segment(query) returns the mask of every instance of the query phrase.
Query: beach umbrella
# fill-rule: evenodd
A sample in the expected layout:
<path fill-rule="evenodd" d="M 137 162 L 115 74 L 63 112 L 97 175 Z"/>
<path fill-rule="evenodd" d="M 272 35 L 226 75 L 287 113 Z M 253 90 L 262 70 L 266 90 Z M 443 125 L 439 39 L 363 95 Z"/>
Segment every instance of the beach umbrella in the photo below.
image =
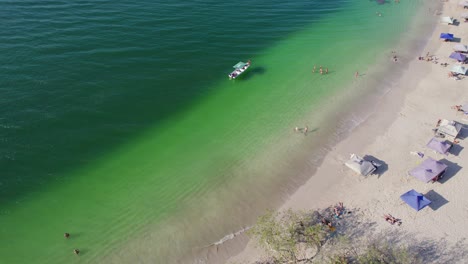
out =
<path fill-rule="evenodd" d="M 468 52 L 468 47 L 465 45 L 461 44 L 457 44 L 454 46 L 454 50 L 460 52 Z"/>
<path fill-rule="evenodd" d="M 451 58 L 456 60 L 462 62 L 466 60 L 466 56 L 462 54 L 457 52 L 454 52 L 450 54 L 449 58 Z"/>
<path fill-rule="evenodd" d="M 454 22 L 452 18 L 447 16 L 448 17 L 442 17 L 441 19 L 441 23 L 452 24 L 454 23 L 452 22 Z"/>
<path fill-rule="evenodd" d="M 440 36 L 441 39 L 449 40 L 453 40 L 454 36 L 453 34 L 447 33 L 441 33 Z"/>
<path fill-rule="evenodd" d="M 464 7 L 468 7 L 468 1 L 464 0 L 463 0 L 459 2 L 459 5 Z"/>
<path fill-rule="evenodd" d="M 443 163 L 439 161 L 437 161 L 429 157 L 425 161 L 415 168 L 410 171 L 409 174 L 414 177 L 426 183 L 442 175 L 446 170 L 448 166 Z"/>
<path fill-rule="evenodd" d="M 451 72 L 458 73 L 456 74 L 461 74 L 465 75 L 468 69 L 465 67 L 460 65 L 456 65 L 452 67 Z"/>
<path fill-rule="evenodd" d="M 411 207 L 417 211 L 421 210 L 422 209 L 431 203 L 431 201 L 425 197 L 420 193 L 413 189 L 409 191 L 400 196 L 401 199 Z"/>
<path fill-rule="evenodd" d="M 427 144 L 426 146 L 431 149 L 441 154 L 443 154 L 447 155 L 448 151 L 452 146 L 453 145 L 446 141 L 442 142 L 437 140 L 436 138 L 432 138 Z"/>
<path fill-rule="evenodd" d="M 359 156 L 355 154 L 351 154 L 351 155 L 350 159 L 346 162 L 345 161 L 345 165 L 357 173 L 366 176 L 373 173 L 377 168 L 376 168 L 372 162 L 365 160 Z"/>

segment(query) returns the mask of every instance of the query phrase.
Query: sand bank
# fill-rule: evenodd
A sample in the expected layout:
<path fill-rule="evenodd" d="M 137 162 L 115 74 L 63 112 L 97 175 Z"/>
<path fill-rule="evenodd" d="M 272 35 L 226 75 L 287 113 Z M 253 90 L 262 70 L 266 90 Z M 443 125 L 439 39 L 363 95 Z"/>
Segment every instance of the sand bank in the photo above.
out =
<path fill-rule="evenodd" d="M 378 100 L 378 108 L 345 139 L 337 144 L 325 157 L 322 164 L 306 183 L 297 190 L 280 209 L 313 209 L 327 207 L 341 201 L 349 208 L 359 209 L 359 214 L 370 223 L 375 223 L 377 232 L 383 232 L 397 228 L 398 232 L 423 240 L 440 243 L 447 255 L 427 256 L 435 263 L 463 263 L 463 257 L 467 252 L 463 240 L 468 234 L 465 222 L 468 217 L 468 205 L 464 193 L 468 186 L 468 180 L 465 169 L 468 165 L 467 140 L 462 138 L 468 135 L 468 116 L 456 112 L 451 106 L 468 102 L 468 77 L 457 81 L 446 76 L 450 68 L 457 63 L 447 58 L 453 50 L 454 42 L 442 43 L 439 39 L 440 32 L 449 32 L 455 34 L 456 40 L 464 44 L 468 44 L 468 23 L 460 22 L 459 26 L 438 24 L 426 45 L 422 57 L 428 52 L 438 58 L 438 63 L 419 61 L 416 55 L 407 54 L 411 61 L 399 80 L 388 93 Z M 439 117 L 457 121 L 465 125 L 460 142 L 447 157 L 424 147 L 433 136 L 432 131 Z M 408 175 L 408 171 L 425 160 L 411 152 L 420 152 L 429 157 L 442 161 L 448 165 L 448 170 L 445 176 L 439 183 L 424 183 Z M 386 162 L 379 175 L 365 177 L 356 175 L 342 164 L 351 153 L 372 156 Z M 402 202 L 398 196 L 413 188 L 433 200 L 432 205 L 417 212 Z M 463 21 L 459 16 L 465 11 L 458 6 L 458 1 L 452 0 L 444 3 L 443 11 L 427 10 L 437 21 L 442 16 L 451 16 Z M 251 240 L 244 251 L 228 261 L 232 263 L 251 263 L 263 254 L 255 247 L 255 243 Z M 403 224 L 397 227 L 385 222 L 382 217 L 387 212 L 403 220 Z M 458 250 L 455 256 L 450 248 L 455 246 Z M 440 66 L 444 62 L 450 63 L 448 67 Z"/>

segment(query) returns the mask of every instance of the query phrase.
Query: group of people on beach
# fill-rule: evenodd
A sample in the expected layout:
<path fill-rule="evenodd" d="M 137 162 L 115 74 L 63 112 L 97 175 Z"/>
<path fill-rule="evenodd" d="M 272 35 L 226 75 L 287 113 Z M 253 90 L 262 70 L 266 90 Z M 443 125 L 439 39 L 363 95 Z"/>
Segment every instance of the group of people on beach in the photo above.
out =
<path fill-rule="evenodd" d="M 304 135 L 307 135 L 308 131 L 309 131 L 308 126 L 306 126 L 303 128 L 295 127 L 294 130 L 294 132 L 297 132 L 304 133 Z"/>
<path fill-rule="evenodd" d="M 418 59 L 419 61 L 423 61 L 432 62 L 436 64 L 438 64 L 438 59 L 436 56 L 432 55 L 431 56 L 429 52 L 427 52 L 426 56 L 419 56 Z M 442 67 L 447 67 L 449 64 L 445 62 L 444 63 L 440 63 L 439 65 L 444 66 Z M 450 76 L 448 77 L 452 77 L 454 76 Z"/>
<path fill-rule="evenodd" d="M 320 66 L 319 69 L 320 74 L 328 74 L 328 70 L 329 72 L 328 68 L 324 68 L 326 69 L 324 71 L 322 66 Z M 313 73 L 317 72 L 316 71 L 316 65 L 314 65 L 312 72 Z"/>
<path fill-rule="evenodd" d="M 333 212 L 330 216 L 331 218 L 340 219 L 345 214 L 345 210 L 344 206 L 342 202 L 339 202 L 338 204 L 332 207 Z M 336 227 L 333 225 L 332 221 L 327 218 L 320 216 L 321 218 L 321 223 L 329 228 L 330 232 L 332 232 L 332 233 L 336 231 Z"/>
<path fill-rule="evenodd" d="M 392 59 L 395 63 L 396 62 L 398 61 L 398 57 L 397 56 L 396 51 L 392 51 L 391 54 L 392 52 Z"/>

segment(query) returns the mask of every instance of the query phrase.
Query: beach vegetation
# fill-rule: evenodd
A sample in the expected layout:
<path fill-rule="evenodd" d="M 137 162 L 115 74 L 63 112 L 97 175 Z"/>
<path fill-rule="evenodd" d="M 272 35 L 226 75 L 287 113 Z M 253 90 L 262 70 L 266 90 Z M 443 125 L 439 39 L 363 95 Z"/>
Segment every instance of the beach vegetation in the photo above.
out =
<path fill-rule="evenodd" d="M 257 223 L 248 233 L 257 239 L 260 247 L 267 251 L 275 263 L 296 263 L 305 262 L 314 258 L 320 250 L 327 237 L 328 233 L 326 229 L 320 222 L 317 217 L 314 217 L 308 213 L 302 212 L 296 212 L 290 209 L 283 212 L 279 212 L 269 211 L 265 214 L 259 217 Z"/>
<path fill-rule="evenodd" d="M 352 224 L 354 218 L 348 218 L 350 224 L 349 229 L 343 228 L 339 231 L 322 222 L 328 210 L 303 212 L 297 212 L 290 209 L 282 212 L 270 211 L 259 217 L 257 222 L 247 233 L 256 240 L 258 244 L 268 254 L 268 260 L 259 263 L 319 263 L 342 264 L 384 264 L 388 263 L 405 264 L 422 263 L 417 254 L 409 251 L 407 247 L 390 242 L 380 234 L 373 234 L 372 231 L 361 237 L 357 237 L 355 231 L 363 227 Z M 341 227 L 345 227 L 344 223 Z"/>

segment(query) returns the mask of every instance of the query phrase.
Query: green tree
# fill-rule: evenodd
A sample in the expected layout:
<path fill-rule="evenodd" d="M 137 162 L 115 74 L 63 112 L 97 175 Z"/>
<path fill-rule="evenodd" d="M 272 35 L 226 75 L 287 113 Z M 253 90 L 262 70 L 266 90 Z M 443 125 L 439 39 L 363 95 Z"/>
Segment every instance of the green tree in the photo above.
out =
<path fill-rule="evenodd" d="M 310 260 L 319 252 L 321 247 L 326 239 L 327 235 L 327 231 L 322 224 L 312 217 L 313 214 L 301 212 L 295 212 L 291 209 L 283 212 L 277 212 L 269 211 L 264 215 L 260 216 L 255 226 L 248 231 L 250 235 L 257 239 L 260 246 L 270 253 L 277 263 L 298 263 Z"/>

